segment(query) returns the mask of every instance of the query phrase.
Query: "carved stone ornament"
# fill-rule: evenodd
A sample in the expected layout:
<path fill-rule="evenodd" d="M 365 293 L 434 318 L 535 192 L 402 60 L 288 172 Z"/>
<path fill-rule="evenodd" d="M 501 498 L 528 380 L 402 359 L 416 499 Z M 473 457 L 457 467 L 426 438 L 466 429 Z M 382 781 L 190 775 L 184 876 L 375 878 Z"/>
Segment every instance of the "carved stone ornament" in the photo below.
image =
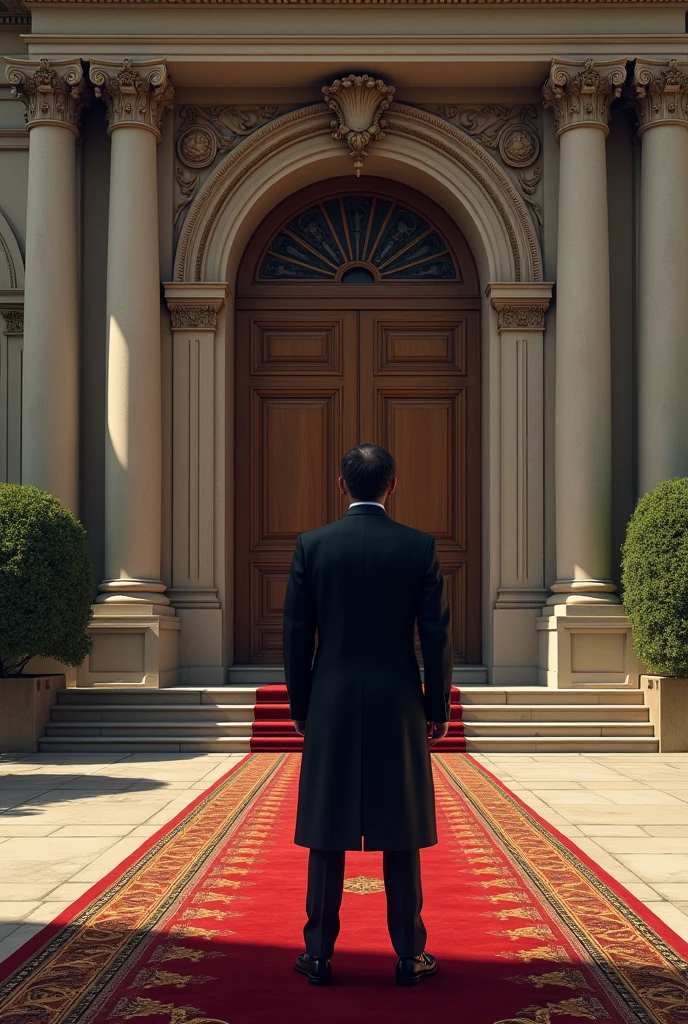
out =
<path fill-rule="evenodd" d="M 89 77 L 95 88 L 95 95 L 106 102 L 110 133 L 117 128 L 128 125 L 132 125 L 153 131 L 159 141 L 162 118 L 166 109 L 172 105 L 173 87 L 168 75 L 165 61 L 149 61 L 133 62 L 126 58 L 123 62 L 97 61 L 91 62 Z"/>
<path fill-rule="evenodd" d="M 608 132 L 609 113 L 612 102 L 619 96 L 626 77 L 626 59 L 595 63 L 591 58 L 581 62 L 554 59 L 552 63 L 549 76 L 543 89 L 544 105 L 553 109 L 555 130 L 558 138 L 565 130 L 581 125 L 598 125 Z"/>
<path fill-rule="evenodd" d="M 545 312 L 549 303 L 527 305 L 493 302 L 494 307 L 498 314 L 498 330 L 538 330 L 543 331 L 545 327 Z"/>
<path fill-rule="evenodd" d="M 21 99 L 25 107 L 24 116 L 29 129 L 40 123 L 64 125 L 77 133 L 78 120 L 86 98 L 83 68 L 80 59 L 50 61 L 46 59 L 32 60 L 6 57 L 6 76 L 12 87 L 12 95 Z"/>
<path fill-rule="evenodd" d="M 679 62 L 675 59 L 665 62 L 640 58 L 636 60 L 634 74 L 629 91 L 631 101 L 637 113 L 639 124 L 639 134 L 653 125 L 680 122 L 688 124 L 688 78 L 682 69 L 688 68 L 688 64 Z"/>
<path fill-rule="evenodd" d="M 24 312 L 23 308 L 9 308 L 7 309 L 0 309 L 0 311 L 5 321 L 5 329 L 4 333 L 7 335 L 23 335 L 24 329 Z"/>
<path fill-rule="evenodd" d="M 217 314 L 221 307 L 221 303 L 201 305 L 182 305 L 175 302 L 168 302 L 171 318 L 171 325 L 173 330 L 194 329 L 204 329 L 215 330 L 217 326 Z"/>
<path fill-rule="evenodd" d="M 329 109 L 337 116 L 330 125 L 334 130 L 333 138 L 344 139 L 349 146 L 353 158 L 356 177 L 360 175 L 370 142 L 384 137 L 385 120 L 381 116 L 389 107 L 395 91 L 394 87 L 386 86 L 383 81 L 366 74 L 361 76 L 352 74 L 343 79 L 336 79 L 331 86 L 324 86 L 322 90 Z"/>

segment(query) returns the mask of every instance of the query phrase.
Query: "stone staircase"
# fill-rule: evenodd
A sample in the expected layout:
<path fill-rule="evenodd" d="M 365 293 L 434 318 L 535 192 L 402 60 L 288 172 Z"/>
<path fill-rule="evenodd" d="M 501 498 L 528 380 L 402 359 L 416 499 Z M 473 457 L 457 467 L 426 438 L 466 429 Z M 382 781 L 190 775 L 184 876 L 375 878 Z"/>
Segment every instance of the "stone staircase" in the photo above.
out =
<path fill-rule="evenodd" d="M 41 752 L 249 752 L 256 686 L 243 684 L 220 687 L 181 687 L 153 690 L 112 687 L 60 690 L 40 746 Z M 468 752 L 657 752 L 658 744 L 642 690 L 554 690 L 542 687 L 502 687 L 461 685 L 461 699 Z"/>

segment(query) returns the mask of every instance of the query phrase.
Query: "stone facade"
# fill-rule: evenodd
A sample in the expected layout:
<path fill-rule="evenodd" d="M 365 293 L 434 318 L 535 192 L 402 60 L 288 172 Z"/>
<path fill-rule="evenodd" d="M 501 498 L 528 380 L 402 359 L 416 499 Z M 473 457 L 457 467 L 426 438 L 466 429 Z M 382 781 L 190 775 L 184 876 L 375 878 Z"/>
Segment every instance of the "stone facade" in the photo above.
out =
<path fill-rule="evenodd" d="M 226 683 L 234 657 L 234 364 L 236 279 L 243 253 L 260 224 L 288 195 L 328 178 L 373 175 L 424 192 L 463 233 L 477 266 L 482 296 L 482 589 L 482 663 L 464 668 L 465 679 L 556 686 L 638 686 L 639 671 L 618 590 L 620 541 L 635 499 L 662 478 L 688 474 L 688 345 L 688 293 L 683 280 L 688 264 L 688 65 L 679 60 L 685 43 L 683 7 L 658 0 L 622 0 L 614 4 L 384 2 L 279 4 L 216 2 L 32 2 L 30 17 L 18 1 L 0 17 L 6 84 L 0 86 L 0 480 L 31 482 L 56 494 L 80 515 L 87 529 L 100 582 L 93 623 L 95 650 L 73 683 Z"/>

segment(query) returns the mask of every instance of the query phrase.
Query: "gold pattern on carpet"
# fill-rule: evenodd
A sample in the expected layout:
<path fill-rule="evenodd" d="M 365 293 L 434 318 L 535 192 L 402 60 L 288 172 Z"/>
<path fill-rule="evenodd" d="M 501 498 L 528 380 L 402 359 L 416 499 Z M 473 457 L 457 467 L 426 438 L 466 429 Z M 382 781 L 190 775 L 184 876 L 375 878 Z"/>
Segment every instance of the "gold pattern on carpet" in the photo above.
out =
<path fill-rule="evenodd" d="M 360 876 L 345 879 L 344 884 L 344 891 L 360 894 L 366 894 L 384 891 L 384 883 L 382 879 L 372 877 Z"/>

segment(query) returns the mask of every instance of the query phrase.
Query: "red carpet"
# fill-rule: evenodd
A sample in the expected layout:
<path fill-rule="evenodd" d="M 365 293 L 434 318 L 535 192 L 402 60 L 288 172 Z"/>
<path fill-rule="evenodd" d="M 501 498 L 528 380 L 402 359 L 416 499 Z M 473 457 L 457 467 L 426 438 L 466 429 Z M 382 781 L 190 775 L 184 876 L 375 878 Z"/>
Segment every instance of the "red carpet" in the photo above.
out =
<path fill-rule="evenodd" d="M 582 1020 L 616 1024 L 684 1024 L 688 1019 L 688 947 L 650 912 L 536 816 L 468 756 L 452 754 L 434 757 L 440 844 L 422 853 L 428 947 L 439 959 L 441 973 L 416 989 L 398 989 L 393 983 L 394 958 L 386 932 L 380 854 L 349 853 L 340 940 L 333 961 L 336 983 L 329 989 L 314 989 L 292 970 L 293 957 L 301 950 L 307 852 L 292 845 L 299 755 L 252 754 L 0 968 L 0 1023 L 11 1024 L 406 1024 L 577 1024 Z"/>
<path fill-rule="evenodd" d="M 286 685 L 266 685 L 257 689 L 252 736 L 250 744 L 251 750 L 257 752 L 282 752 L 302 750 L 303 740 L 295 732 L 290 718 Z M 452 693 L 451 718 L 448 734 L 434 749 L 440 752 L 464 752 L 466 748 L 459 689 L 453 686 Z"/>

